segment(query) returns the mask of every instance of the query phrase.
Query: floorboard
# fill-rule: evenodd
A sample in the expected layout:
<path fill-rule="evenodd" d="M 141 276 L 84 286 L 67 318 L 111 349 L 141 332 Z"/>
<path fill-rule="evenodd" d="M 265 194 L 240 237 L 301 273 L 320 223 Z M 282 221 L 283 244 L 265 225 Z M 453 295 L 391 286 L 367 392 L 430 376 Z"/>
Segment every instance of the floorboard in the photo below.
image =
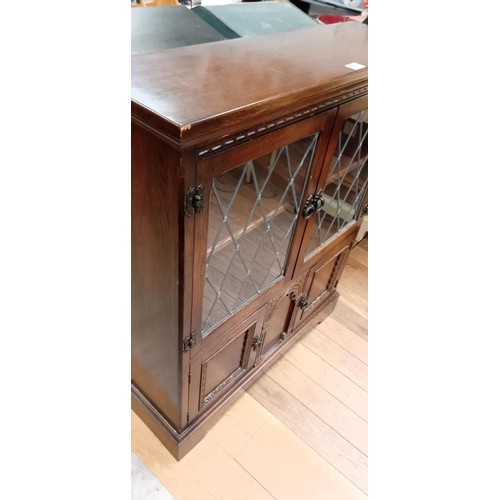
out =
<path fill-rule="evenodd" d="M 284 358 L 291 362 L 300 370 L 333 396 L 350 408 L 359 416 L 364 420 L 368 422 L 368 409 L 367 392 L 352 381 L 334 367 L 329 364 L 322 359 L 315 353 L 299 342 L 294 348 L 285 353 Z"/>
<path fill-rule="evenodd" d="M 319 454 L 309 446 L 282 422 L 277 418 L 272 416 L 252 440 L 237 454 L 236 459 L 241 466 L 246 470 L 277 499 L 298 500 L 310 499 L 321 500 L 328 500 L 337 499 L 348 500 L 367 499 L 366 495 Z"/>
<path fill-rule="evenodd" d="M 269 377 L 265 375 L 248 389 L 248 393 L 259 402 L 292 431 L 362 491 L 367 493 L 367 456 L 356 448 L 339 433 L 328 425 L 309 408 L 303 404 Z"/>
<path fill-rule="evenodd" d="M 287 391 L 328 425 L 339 433 L 348 441 L 365 454 L 367 453 L 367 423 L 344 404 L 320 386 L 286 359 L 281 357 L 266 373 L 271 379 Z"/>
<path fill-rule="evenodd" d="M 366 391 L 368 388 L 368 366 L 342 347 L 328 338 L 316 328 L 301 340 L 303 344 L 325 361 L 342 373 L 353 382 Z"/>
<path fill-rule="evenodd" d="M 334 342 L 349 352 L 365 364 L 368 364 L 368 342 L 364 339 L 357 335 L 338 321 L 332 317 L 328 317 L 320 324 L 315 328 L 330 340 Z"/>
<path fill-rule="evenodd" d="M 341 295 L 333 312 L 330 316 L 335 319 L 340 323 L 358 335 L 368 341 L 368 321 L 367 317 L 360 314 L 349 306 L 349 302 Z"/>

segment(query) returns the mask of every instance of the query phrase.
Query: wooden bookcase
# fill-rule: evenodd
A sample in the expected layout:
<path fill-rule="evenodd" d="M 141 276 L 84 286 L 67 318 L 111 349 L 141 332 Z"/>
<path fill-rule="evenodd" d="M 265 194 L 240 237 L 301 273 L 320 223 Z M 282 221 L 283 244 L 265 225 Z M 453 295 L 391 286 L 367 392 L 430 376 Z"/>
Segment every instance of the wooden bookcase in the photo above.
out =
<path fill-rule="evenodd" d="M 368 95 L 367 26 L 353 22 L 245 39 L 235 39 L 132 56 L 132 407 L 178 460 L 203 437 L 203 424 L 299 337 L 332 310 L 339 296 L 336 286 L 360 225 L 360 216 L 366 204 L 368 175 L 367 122 Z"/>

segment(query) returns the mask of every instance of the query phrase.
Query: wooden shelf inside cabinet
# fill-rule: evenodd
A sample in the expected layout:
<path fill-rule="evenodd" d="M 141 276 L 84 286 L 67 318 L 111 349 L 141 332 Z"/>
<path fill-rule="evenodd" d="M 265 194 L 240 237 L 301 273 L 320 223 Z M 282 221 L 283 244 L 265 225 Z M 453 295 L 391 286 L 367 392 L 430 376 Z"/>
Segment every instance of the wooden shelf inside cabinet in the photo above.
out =
<path fill-rule="evenodd" d="M 281 206 L 277 209 L 272 208 L 264 215 L 257 218 L 246 225 L 241 227 L 223 239 L 217 242 L 217 245 L 207 248 L 207 256 L 221 251 L 235 240 L 239 239 L 243 235 L 249 235 L 267 221 L 278 217 L 285 212 L 289 212 L 294 210 L 291 204 L 288 204 Z M 213 234 L 217 231 L 214 227 L 208 230 Z"/>
<path fill-rule="evenodd" d="M 206 254 L 216 252 L 239 239 L 242 235 L 251 236 L 251 232 L 272 221 L 278 229 L 280 219 L 284 219 L 288 222 L 293 218 L 298 208 L 293 206 L 291 202 L 284 199 L 290 189 L 286 170 L 288 166 L 287 159 L 294 164 L 302 160 L 292 144 L 270 154 L 248 162 L 243 166 L 234 169 L 214 179 L 210 199 L 209 209 L 211 213 L 228 211 L 230 215 L 226 215 L 229 219 L 225 225 L 219 220 L 210 217 L 210 223 L 208 228 L 209 242 L 217 242 L 215 247 L 210 244 Z M 220 231 L 227 233 L 221 238 Z"/>
<path fill-rule="evenodd" d="M 368 160 L 368 154 L 355 158 L 343 156 L 340 160 L 340 165 L 337 166 L 338 158 L 334 158 L 331 170 L 328 175 L 326 180 L 326 184 L 335 184 L 345 182 L 351 182 L 355 180 L 351 173 L 359 169 L 360 165 L 363 166 Z"/>

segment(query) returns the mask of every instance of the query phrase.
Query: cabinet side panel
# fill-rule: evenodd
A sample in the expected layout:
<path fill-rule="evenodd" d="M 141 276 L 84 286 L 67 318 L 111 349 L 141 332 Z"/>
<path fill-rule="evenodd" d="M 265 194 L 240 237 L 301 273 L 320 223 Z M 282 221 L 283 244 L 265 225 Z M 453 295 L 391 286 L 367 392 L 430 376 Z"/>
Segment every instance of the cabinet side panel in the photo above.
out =
<path fill-rule="evenodd" d="M 131 157 L 132 173 L 132 274 L 132 381 L 141 392 L 175 428 L 180 428 L 180 415 L 179 310 L 179 233 L 178 218 L 179 206 L 177 195 L 179 154 L 160 140 L 132 123 L 132 153 Z"/>

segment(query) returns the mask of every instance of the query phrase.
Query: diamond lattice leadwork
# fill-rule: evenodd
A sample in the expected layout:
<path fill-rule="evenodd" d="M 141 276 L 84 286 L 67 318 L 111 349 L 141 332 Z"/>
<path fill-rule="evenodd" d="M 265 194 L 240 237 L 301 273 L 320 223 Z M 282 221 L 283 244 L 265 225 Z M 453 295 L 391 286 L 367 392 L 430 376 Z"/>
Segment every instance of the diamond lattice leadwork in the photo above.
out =
<path fill-rule="evenodd" d="M 325 203 L 321 210 L 317 213 L 316 227 L 306 255 L 310 254 L 327 243 L 340 231 L 357 217 L 367 188 L 368 178 L 368 134 L 367 111 L 363 111 L 346 120 L 345 125 L 340 134 L 336 152 L 331 165 L 323 195 Z"/>
<path fill-rule="evenodd" d="M 210 198 L 208 243 L 203 308 L 202 332 L 205 333 L 284 275 L 287 257 L 292 235 L 298 216 L 306 180 L 309 174 L 316 145 L 318 134 L 281 148 L 229 171 L 213 180 Z"/>

